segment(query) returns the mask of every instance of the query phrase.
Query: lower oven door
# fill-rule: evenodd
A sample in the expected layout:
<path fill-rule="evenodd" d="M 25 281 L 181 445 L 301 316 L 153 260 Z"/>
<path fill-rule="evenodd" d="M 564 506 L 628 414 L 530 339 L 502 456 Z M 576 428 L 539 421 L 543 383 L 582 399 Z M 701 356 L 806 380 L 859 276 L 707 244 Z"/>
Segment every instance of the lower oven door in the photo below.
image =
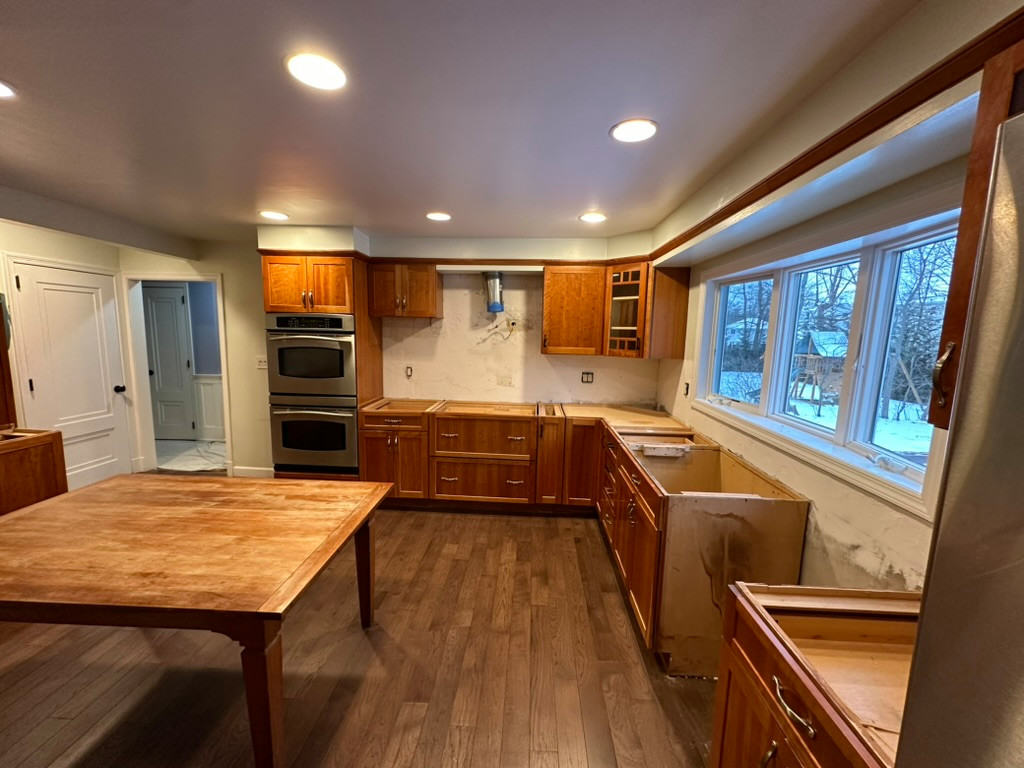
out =
<path fill-rule="evenodd" d="M 275 465 L 322 467 L 353 470 L 358 468 L 358 450 L 356 410 L 294 406 L 290 407 L 271 406 L 272 456 Z"/>

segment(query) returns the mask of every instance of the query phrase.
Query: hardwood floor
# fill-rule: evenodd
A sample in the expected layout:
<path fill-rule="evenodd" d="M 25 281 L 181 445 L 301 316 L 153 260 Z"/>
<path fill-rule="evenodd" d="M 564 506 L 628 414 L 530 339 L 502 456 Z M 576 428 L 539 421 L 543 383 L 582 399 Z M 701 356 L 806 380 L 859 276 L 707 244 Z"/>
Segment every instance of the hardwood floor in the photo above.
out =
<path fill-rule="evenodd" d="M 377 515 L 377 623 L 367 632 L 360 628 L 351 543 L 313 585 L 284 623 L 287 764 L 300 768 L 367 766 L 374 768 L 430 768 L 437 766 L 536 768 L 706 766 L 714 689 L 713 681 L 668 679 L 639 645 L 595 520 L 382 511 Z M 238 646 L 222 636 L 201 632 L 0 624 L 0 768 L 243 767 L 252 763 Z"/>

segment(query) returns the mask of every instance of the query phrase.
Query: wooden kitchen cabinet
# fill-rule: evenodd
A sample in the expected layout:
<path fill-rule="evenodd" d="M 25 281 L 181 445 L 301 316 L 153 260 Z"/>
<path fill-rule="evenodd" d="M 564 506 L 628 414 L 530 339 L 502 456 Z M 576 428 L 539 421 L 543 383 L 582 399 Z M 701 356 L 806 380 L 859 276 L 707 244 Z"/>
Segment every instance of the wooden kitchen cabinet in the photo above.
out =
<path fill-rule="evenodd" d="M 633 539 L 631 543 L 631 560 L 627 585 L 632 606 L 642 634 L 648 647 L 652 644 L 654 629 L 654 609 L 661 565 L 660 558 L 660 548 L 661 538 L 654 512 L 649 509 L 642 496 L 637 493 L 635 500 L 633 522 Z"/>
<path fill-rule="evenodd" d="M 595 418 L 566 418 L 566 425 L 563 503 L 570 505 L 591 506 L 595 504 L 600 481 L 600 456 L 603 421 Z"/>
<path fill-rule="evenodd" d="M 262 258 L 264 308 L 267 313 L 314 313 L 349 314 L 354 312 L 352 263 L 351 257 L 290 255 L 273 255 Z"/>
<path fill-rule="evenodd" d="M 18 429 L 11 431 L 0 432 L 0 515 L 5 514 L 68 491 L 65 461 L 61 433 L 57 431 Z"/>
<path fill-rule="evenodd" d="M 433 457 L 431 461 L 431 498 L 486 502 L 520 503 L 525 504 L 533 502 L 536 471 L 533 463 L 521 461 L 490 461 L 473 459 Z"/>
<path fill-rule="evenodd" d="M 544 268 L 542 354 L 584 355 L 600 355 L 603 349 L 604 339 L 606 268 L 602 266 L 549 266 Z"/>
<path fill-rule="evenodd" d="M 443 294 L 441 277 L 433 264 L 408 263 L 404 264 L 370 264 L 370 315 L 380 317 L 415 317 L 438 318 L 443 316 L 442 302 Z"/>
<path fill-rule="evenodd" d="M 563 488 L 562 475 L 564 464 L 565 436 L 565 418 L 560 404 L 540 403 L 537 407 L 537 457 L 536 502 L 543 504 L 562 504 Z"/>
<path fill-rule="evenodd" d="M 427 442 L 427 433 L 420 431 L 401 431 L 361 430 L 359 436 L 360 480 L 374 482 L 390 482 L 394 484 L 389 496 L 401 498 L 426 498 L 428 491 L 427 475 L 428 471 Z"/>
<path fill-rule="evenodd" d="M 722 649 L 713 728 L 711 768 L 732 768 L 739 765 L 758 765 L 769 755 L 766 765 L 781 768 L 891 768 L 895 763 L 920 606 L 920 593 L 816 588 L 736 583 L 730 588 L 724 607 Z"/>
<path fill-rule="evenodd" d="M 606 320 L 604 330 L 604 353 L 609 356 L 644 357 L 643 345 L 647 315 L 647 296 L 649 263 L 645 261 L 607 268 L 606 289 Z"/>

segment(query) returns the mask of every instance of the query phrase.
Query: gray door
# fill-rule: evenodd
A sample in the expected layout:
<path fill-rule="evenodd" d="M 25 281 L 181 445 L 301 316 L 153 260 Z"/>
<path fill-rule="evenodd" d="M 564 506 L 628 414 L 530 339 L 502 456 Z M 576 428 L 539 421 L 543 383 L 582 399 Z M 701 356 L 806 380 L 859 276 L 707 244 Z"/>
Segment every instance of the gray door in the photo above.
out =
<path fill-rule="evenodd" d="M 182 284 L 145 284 L 143 288 L 147 344 L 155 435 L 156 439 L 195 440 L 195 400 L 191 360 L 191 347 L 186 286 Z"/>

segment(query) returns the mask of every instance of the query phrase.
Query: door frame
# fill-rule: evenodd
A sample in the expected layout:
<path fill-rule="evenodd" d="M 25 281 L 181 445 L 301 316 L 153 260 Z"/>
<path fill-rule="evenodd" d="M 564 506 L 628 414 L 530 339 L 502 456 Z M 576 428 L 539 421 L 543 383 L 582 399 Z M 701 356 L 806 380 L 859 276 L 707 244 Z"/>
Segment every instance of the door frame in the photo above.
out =
<path fill-rule="evenodd" d="M 233 477 L 232 423 L 230 405 L 223 284 L 221 273 L 198 273 L 128 272 L 119 274 L 119 299 L 124 305 L 126 343 L 123 350 L 126 375 L 138 396 L 132 400 L 129 409 L 129 419 L 135 454 L 132 459 L 133 472 L 138 472 L 156 468 L 157 464 L 152 404 L 148 371 L 147 345 L 141 284 L 149 282 L 187 283 L 194 282 L 215 283 L 218 325 L 227 474 Z"/>

